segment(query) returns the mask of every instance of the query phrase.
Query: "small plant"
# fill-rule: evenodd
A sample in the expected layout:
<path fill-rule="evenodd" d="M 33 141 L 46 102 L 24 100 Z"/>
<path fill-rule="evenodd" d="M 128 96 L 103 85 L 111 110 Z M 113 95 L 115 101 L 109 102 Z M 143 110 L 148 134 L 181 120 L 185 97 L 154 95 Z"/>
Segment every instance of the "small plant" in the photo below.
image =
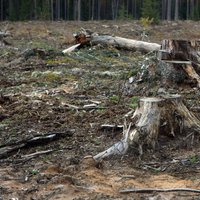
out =
<path fill-rule="evenodd" d="M 45 73 L 43 76 L 46 81 L 51 82 L 57 82 L 61 81 L 61 75 L 59 73 L 53 72 L 47 72 L 49 73 Z"/>
<path fill-rule="evenodd" d="M 101 141 L 97 139 L 94 139 L 93 142 L 96 146 L 99 146 L 101 143 Z"/>
<path fill-rule="evenodd" d="M 140 24 L 146 29 L 147 28 L 153 23 L 154 19 L 154 18 L 145 17 L 141 17 L 140 20 Z"/>
<path fill-rule="evenodd" d="M 131 103 L 129 105 L 130 108 L 135 109 L 136 109 L 136 108 L 138 105 L 139 97 L 135 96 L 131 98 Z"/>
<path fill-rule="evenodd" d="M 136 76 L 138 74 L 139 70 L 138 68 L 133 68 L 133 69 L 129 71 L 128 75 L 129 77 L 134 76 Z"/>
<path fill-rule="evenodd" d="M 109 98 L 111 102 L 115 103 L 116 104 L 119 102 L 120 98 L 119 96 L 115 95 L 114 95 Z"/>
<path fill-rule="evenodd" d="M 62 77 L 62 76 L 61 72 L 53 71 L 46 71 L 44 72 L 36 71 L 32 73 L 31 76 L 35 78 L 37 78 L 43 81 L 50 82 L 57 82 L 61 81 Z"/>
<path fill-rule="evenodd" d="M 142 8 L 142 18 L 143 23 L 147 23 L 143 25 L 148 25 L 148 26 L 152 24 L 159 24 L 159 22 L 160 16 L 159 18 L 160 13 L 159 4 L 160 2 L 157 0 L 144 0 Z"/>
<path fill-rule="evenodd" d="M 199 159 L 197 155 L 194 155 L 190 157 L 189 160 L 190 163 L 193 164 L 199 161 Z"/>
<path fill-rule="evenodd" d="M 44 161 L 48 161 L 50 159 L 48 155 L 45 155 L 43 158 Z"/>
<path fill-rule="evenodd" d="M 37 175 L 39 172 L 40 171 L 36 169 L 32 169 L 31 172 L 32 175 Z"/>

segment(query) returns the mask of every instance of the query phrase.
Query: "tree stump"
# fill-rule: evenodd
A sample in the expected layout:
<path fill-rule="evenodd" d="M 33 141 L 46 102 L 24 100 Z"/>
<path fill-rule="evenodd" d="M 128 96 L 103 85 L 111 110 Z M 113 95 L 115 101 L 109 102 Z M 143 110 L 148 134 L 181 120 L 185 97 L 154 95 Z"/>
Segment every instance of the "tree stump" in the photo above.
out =
<path fill-rule="evenodd" d="M 200 41 L 198 40 L 163 40 L 161 44 L 161 48 L 159 52 L 159 56 L 158 56 L 162 61 L 173 64 L 175 68 L 177 66 L 185 72 L 189 78 L 196 81 L 197 87 L 199 87 L 200 89 L 200 76 L 199 78 L 200 70 Z"/>
<path fill-rule="evenodd" d="M 128 149 L 129 145 L 137 145 L 140 156 L 143 154 L 143 149 L 144 145 L 151 149 L 155 150 L 156 143 L 158 140 L 159 135 L 165 135 L 170 137 L 174 137 L 178 135 L 181 135 L 189 133 L 200 133 L 200 122 L 198 118 L 191 112 L 187 108 L 184 104 L 180 95 L 168 95 L 161 97 L 151 97 L 141 98 L 135 111 L 133 115 L 132 119 L 134 126 L 129 125 L 129 128 L 125 129 L 123 139 L 119 142 L 115 144 L 107 150 L 104 151 L 94 157 L 95 160 L 99 160 L 103 158 L 108 156 L 117 154 L 121 155 L 125 154 Z"/>

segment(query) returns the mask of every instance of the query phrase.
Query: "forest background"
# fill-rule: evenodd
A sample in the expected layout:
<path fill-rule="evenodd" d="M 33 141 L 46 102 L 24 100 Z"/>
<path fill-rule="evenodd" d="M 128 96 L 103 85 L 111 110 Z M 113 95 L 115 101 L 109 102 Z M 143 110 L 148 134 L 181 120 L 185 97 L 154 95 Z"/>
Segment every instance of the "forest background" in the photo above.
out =
<path fill-rule="evenodd" d="M 200 20 L 200 0 L 0 0 L 0 21 L 7 20 L 17 21 L 22 20 L 76 20 L 80 21 L 95 20 L 106 20 L 129 19 L 133 19 L 137 20 L 142 17 L 152 19 L 154 23 L 159 23 L 160 20 Z"/>

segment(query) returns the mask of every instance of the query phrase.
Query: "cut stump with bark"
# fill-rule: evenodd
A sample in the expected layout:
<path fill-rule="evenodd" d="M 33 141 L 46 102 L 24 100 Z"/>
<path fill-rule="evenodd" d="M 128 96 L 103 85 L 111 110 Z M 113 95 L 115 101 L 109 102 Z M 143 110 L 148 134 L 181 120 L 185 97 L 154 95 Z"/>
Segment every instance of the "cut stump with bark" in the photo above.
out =
<path fill-rule="evenodd" d="M 200 88 L 200 40 L 173 40 L 165 39 L 167 40 L 163 40 L 161 44 L 161 48 L 158 55 L 159 59 L 165 62 L 173 64 L 175 68 L 178 66 L 178 68 L 183 70 L 186 75 L 192 80 L 195 80 L 197 84 L 197 87 Z"/>
<path fill-rule="evenodd" d="M 129 146 L 134 145 L 138 146 L 139 155 L 143 155 L 143 147 L 146 146 L 154 150 L 158 139 L 159 135 L 165 135 L 171 137 L 176 137 L 177 135 L 181 135 L 189 133 L 200 133 L 200 122 L 198 118 L 191 112 L 187 108 L 184 104 L 180 95 L 168 95 L 161 97 L 151 97 L 141 98 L 135 111 L 132 118 L 134 126 L 129 125 L 129 128 L 124 131 L 123 139 L 119 142 L 115 144 L 108 149 L 94 156 L 94 160 L 100 160 L 111 155 L 122 155 L 126 153 Z"/>

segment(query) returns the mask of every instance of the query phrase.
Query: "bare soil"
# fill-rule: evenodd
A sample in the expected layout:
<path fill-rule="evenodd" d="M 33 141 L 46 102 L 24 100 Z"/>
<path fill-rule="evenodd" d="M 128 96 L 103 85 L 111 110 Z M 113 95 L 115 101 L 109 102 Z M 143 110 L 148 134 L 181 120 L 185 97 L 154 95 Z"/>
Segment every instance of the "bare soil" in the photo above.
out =
<path fill-rule="evenodd" d="M 95 155 L 112 145 L 122 137 L 122 130 L 114 129 L 102 129 L 100 125 L 105 124 L 124 125 L 124 115 L 135 108 L 136 102 L 133 102 L 133 97 L 137 99 L 142 96 L 155 96 L 157 91 L 161 87 L 156 83 L 144 83 L 136 87 L 128 86 L 128 78 L 134 75 L 145 62 L 145 56 L 138 52 L 130 52 L 110 47 L 97 46 L 80 49 L 69 55 L 62 55 L 61 51 L 74 43 L 73 33 L 79 31 L 81 27 L 103 34 L 107 34 L 140 40 L 143 28 L 138 21 L 69 22 L 44 22 L 0 22 L 0 31 L 8 30 L 12 35 L 4 39 L 11 44 L 0 47 L 0 155 L 2 155 L 2 147 L 36 136 L 51 133 L 63 134 L 60 138 L 27 146 L 3 155 L 0 159 L 0 199 L 54 200 L 106 199 L 200 199 L 200 194 L 188 192 L 152 193 L 138 193 L 120 194 L 120 190 L 130 188 L 187 188 L 200 189 L 200 153 L 199 136 L 188 132 L 174 138 L 160 137 L 155 153 L 148 149 L 140 161 L 137 148 L 130 149 L 126 156 L 120 157 L 113 157 L 96 164 L 89 155 Z M 162 39 L 172 38 L 177 39 L 198 39 L 200 35 L 200 24 L 196 22 L 187 21 L 183 22 L 164 22 L 160 25 L 148 27 L 148 34 L 147 41 L 160 43 Z M 196 87 L 177 85 L 167 90 L 172 93 L 178 93 L 182 95 L 187 106 L 199 117 L 200 92 Z M 26 157 L 26 155 L 47 150 L 53 150 L 47 154 L 42 154 L 35 157 Z M 83 107 L 91 104 L 98 105 L 92 109 Z"/>

